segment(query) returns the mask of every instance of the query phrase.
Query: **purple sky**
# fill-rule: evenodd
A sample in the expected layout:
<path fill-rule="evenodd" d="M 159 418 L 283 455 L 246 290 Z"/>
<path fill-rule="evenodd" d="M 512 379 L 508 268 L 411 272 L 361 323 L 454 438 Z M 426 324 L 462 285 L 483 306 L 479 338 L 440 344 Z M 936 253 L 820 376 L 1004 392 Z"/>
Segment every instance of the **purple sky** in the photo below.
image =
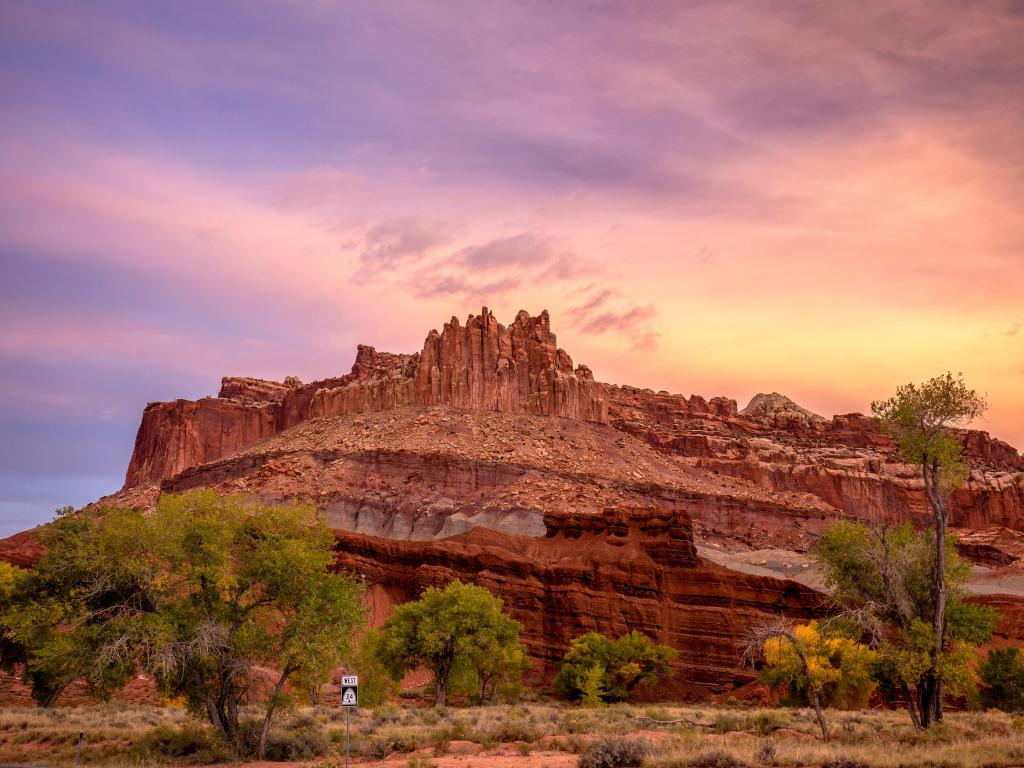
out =
<path fill-rule="evenodd" d="M 549 309 L 561 344 L 603 380 L 745 399 L 775 389 L 824 414 L 860 410 L 901 383 L 953 369 L 988 394 L 992 406 L 983 427 L 1021 447 L 1024 433 L 1024 2 L 670 2 L 662 3 L 392 2 L 7 2 L 0 14 L 0 536 L 43 521 L 61 504 L 81 505 L 120 487 L 142 408 L 149 401 L 213 394 L 223 374 L 314 379 L 347 371 L 357 343 L 413 352 L 430 328 L 488 305 L 507 323 L 518 309 Z"/>

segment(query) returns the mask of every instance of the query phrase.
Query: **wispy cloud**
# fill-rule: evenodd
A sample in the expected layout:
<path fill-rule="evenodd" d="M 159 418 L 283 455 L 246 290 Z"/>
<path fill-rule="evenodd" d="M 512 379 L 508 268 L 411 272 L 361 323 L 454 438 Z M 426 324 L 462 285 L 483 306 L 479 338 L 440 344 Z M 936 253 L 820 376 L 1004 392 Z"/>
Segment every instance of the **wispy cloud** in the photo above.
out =
<path fill-rule="evenodd" d="M 252 4 L 178 2 L 172 14 L 158 4 L 7 1 L 0 6 L 0 44 L 4 48 L 0 156 L 0 389 L 18 404 L 0 412 L 11 446 L 48 434 L 63 445 L 103 445 L 109 466 L 81 469 L 105 478 L 121 476 L 134 429 L 133 402 L 211 392 L 221 374 L 326 376 L 346 369 L 357 341 L 396 351 L 415 351 L 429 327 L 485 303 L 506 319 L 520 308 L 548 307 L 561 344 L 606 380 L 745 398 L 772 382 L 816 411 L 855 410 L 899 384 L 953 368 L 991 395 L 990 430 L 1024 445 L 1024 407 L 1014 347 L 1021 337 L 1024 168 L 1024 17 L 1013 0 L 766 4 L 750 0 L 643 5 L 495 1 L 480 15 L 472 3 Z M 45 432 L 57 412 L 87 414 L 80 432 Z M 17 468 L 60 469 L 39 444 Z M 118 407 L 118 430 L 108 430 L 109 407 Z"/>
<path fill-rule="evenodd" d="M 566 314 L 571 325 L 583 333 L 594 334 L 617 333 L 632 341 L 636 349 L 646 352 L 654 352 L 657 348 L 660 335 L 653 326 L 657 315 L 654 305 L 637 306 L 623 300 L 621 291 L 605 288 L 595 290 L 581 303 L 569 308 Z"/>

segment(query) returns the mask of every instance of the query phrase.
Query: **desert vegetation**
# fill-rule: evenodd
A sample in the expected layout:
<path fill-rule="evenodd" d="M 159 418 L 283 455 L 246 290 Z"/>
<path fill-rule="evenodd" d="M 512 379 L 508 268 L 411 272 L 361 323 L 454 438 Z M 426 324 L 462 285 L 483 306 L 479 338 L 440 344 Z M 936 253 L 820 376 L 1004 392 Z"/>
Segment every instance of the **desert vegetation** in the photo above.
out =
<path fill-rule="evenodd" d="M 897 710 L 833 712 L 834 735 L 827 743 L 817 737 L 817 723 L 811 708 L 686 707 L 615 704 L 599 708 L 581 708 L 567 704 L 527 703 L 436 709 L 410 697 L 377 707 L 352 711 L 352 753 L 356 764 L 463 766 L 476 765 L 609 767 L 642 765 L 648 768 L 798 766 L 838 768 L 994 768 L 1024 764 L 1024 722 L 1000 711 L 947 713 L 942 725 L 921 733 Z M 83 763 L 100 766 L 200 764 L 231 760 L 231 752 L 220 734 L 179 707 L 109 705 L 71 708 L 0 708 L 0 761 L 73 765 L 79 731 L 84 731 Z M 343 764 L 345 713 L 338 708 L 302 706 L 285 710 L 275 722 L 268 738 L 266 758 L 333 767 Z M 242 707 L 243 728 L 258 729 L 262 708 Z M 685 720 L 665 726 L 655 721 Z"/>

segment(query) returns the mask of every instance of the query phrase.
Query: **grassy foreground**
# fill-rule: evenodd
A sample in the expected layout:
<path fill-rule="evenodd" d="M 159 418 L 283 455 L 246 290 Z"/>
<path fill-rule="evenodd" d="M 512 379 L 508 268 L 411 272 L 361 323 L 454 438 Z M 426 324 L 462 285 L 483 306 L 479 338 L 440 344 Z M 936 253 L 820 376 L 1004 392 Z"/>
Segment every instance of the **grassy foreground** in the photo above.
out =
<path fill-rule="evenodd" d="M 885 711 L 831 712 L 832 740 L 825 744 L 815 737 L 815 724 L 811 710 L 617 706 L 594 710 L 555 705 L 535 704 L 438 710 L 405 704 L 355 710 L 352 717 L 353 755 L 357 764 L 399 766 L 485 766 L 572 765 L 589 744 L 602 739 L 644 741 L 649 749 L 644 765 L 653 768 L 737 768 L 741 766 L 826 766 L 830 768 L 991 768 L 1024 765 L 1024 724 L 1003 713 L 950 713 L 942 726 L 924 734 L 914 732 L 903 713 Z M 206 726 L 188 718 L 181 708 L 112 705 L 47 710 L 24 708 L 0 708 L 0 761 L 39 765 L 73 764 L 78 733 L 84 731 L 83 764 L 107 766 L 189 764 L 230 760 L 231 755 Z M 344 744 L 344 711 L 319 707 L 285 712 L 271 740 L 271 758 L 337 767 Z M 683 717 L 709 726 L 657 725 L 644 718 L 663 720 Z"/>

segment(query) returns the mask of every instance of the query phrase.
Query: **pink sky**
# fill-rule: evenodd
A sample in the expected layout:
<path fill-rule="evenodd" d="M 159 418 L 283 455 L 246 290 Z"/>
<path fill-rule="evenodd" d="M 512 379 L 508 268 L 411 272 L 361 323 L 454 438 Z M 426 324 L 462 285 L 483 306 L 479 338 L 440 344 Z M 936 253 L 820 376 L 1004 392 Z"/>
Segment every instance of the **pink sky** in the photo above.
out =
<path fill-rule="evenodd" d="M 507 323 L 519 308 L 550 311 L 561 345 L 603 380 L 746 401 L 758 391 L 780 391 L 821 414 L 866 410 L 898 385 L 954 370 L 987 395 L 991 406 L 981 428 L 1024 447 L 1024 110 L 1024 18 L 1015 2 L 836 3 L 707 2 L 628 5 L 495 3 L 287 3 L 6 3 L 0 6 L 0 85 L 6 106 L 0 117 L 0 425 L 9 439 L 0 460 L 0 529 L 9 532 L 46 518 L 56 505 L 83 503 L 120 485 L 144 402 L 214 393 L 223 374 L 314 379 L 348 370 L 357 342 L 393 351 L 418 350 L 428 329 L 488 306 Z"/>

